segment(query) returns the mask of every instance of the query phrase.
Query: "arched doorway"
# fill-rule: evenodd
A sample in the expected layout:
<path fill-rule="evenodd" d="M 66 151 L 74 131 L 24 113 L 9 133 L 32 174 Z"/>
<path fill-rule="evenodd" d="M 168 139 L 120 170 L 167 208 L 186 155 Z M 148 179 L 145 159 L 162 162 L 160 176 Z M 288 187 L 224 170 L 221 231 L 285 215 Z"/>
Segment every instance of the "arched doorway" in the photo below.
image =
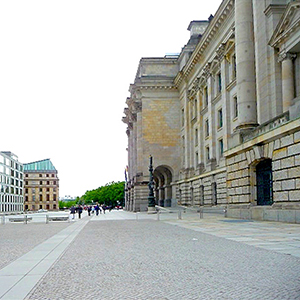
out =
<path fill-rule="evenodd" d="M 172 191 L 171 183 L 172 181 L 172 172 L 170 167 L 166 166 L 159 166 L 154 170 L 153 174 L 156 187 L 155 186 L 156 194 L 155 192 L 156 199 L 156 203 L 161 206 L 171 207 Z"/>
<path fill-rule="evenodd" d="M 257 196 L 257 205 L 271 205 L 273 202 L 273 190 L 272 169 L 272 161 L 271 159 L 267 159 L 258 163 L 256 167 L 256 174 Z"/>

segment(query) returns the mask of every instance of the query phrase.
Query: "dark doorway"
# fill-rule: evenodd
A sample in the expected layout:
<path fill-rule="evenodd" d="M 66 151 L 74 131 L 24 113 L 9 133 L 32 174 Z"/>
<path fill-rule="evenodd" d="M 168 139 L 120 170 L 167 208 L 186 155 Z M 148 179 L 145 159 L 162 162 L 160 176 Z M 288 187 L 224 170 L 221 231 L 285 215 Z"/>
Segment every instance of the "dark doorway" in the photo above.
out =
<path fill-rule="evenodd" d="M 273 203 L 272 178 L 272 161 L 271 159 L 267 159 L 260 162 L 259 163 L 256 167 L 257 189 L 257 205 L 270 205 Z"/>

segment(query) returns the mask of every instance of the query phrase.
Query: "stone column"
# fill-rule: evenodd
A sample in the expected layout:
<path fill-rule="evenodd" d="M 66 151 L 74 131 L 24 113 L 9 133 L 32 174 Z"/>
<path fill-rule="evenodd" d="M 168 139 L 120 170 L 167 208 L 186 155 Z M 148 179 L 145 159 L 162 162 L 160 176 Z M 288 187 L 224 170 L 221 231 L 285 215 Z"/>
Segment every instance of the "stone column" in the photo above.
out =
<path fill-rule="evenodd" d="M 281 61 L 282 65 L 282 94 L 283 108 L 283 112 L 289 111 L 289 107 L 290 107 L 295 96 L 294 78 L 293 61 L 293 60 L 296 56 L 295 54 L 285 53 L 284 53 L 279 56 L 279 61 Z"/>
<path fill-rule="evenodd" d="M 235 24 L 236 60 L 237 82 L 238 115 L 240 128 L 245 128 L 257 125 L 257 115 L 256 92 L 255 56 L 255 52 L 253 28 L 253 15 L 252 0 L 235 0 Z"/>

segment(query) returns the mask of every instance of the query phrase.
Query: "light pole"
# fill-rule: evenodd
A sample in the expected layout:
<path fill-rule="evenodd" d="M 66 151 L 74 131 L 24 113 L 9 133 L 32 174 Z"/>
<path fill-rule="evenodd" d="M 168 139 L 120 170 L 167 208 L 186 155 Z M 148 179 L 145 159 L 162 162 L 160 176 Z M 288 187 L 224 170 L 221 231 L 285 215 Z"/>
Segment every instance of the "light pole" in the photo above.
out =
<path fill-rule="evenodd" d="M 149 189 L 148 202 L 148 213 L 154 213 L 156 212 L 155 207 L 154 190 L 153 170 L 153 159 L 151 155 L 150 156 L 149 173 L 149 181 L 148 185 Z"/>

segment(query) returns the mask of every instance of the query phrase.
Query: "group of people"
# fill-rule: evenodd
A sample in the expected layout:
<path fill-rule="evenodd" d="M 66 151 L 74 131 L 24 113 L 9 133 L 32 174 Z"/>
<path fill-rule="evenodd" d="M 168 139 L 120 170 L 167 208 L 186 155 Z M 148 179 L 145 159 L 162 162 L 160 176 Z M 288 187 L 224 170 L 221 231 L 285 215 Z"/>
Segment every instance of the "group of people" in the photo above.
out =
<path fill-rule="evenodd" d="M 103 204 L 102 206 L 97 203 L 96 205 L 92 205 L 83 207 L 81 205 L 73 206 L 70 209 L 70 214 L 74 215 L 73 216 L 72 219 L 75 219 L 75 213 L 79 213 L 78 214 L 79 219 L 81 219 L 81 215 L 84 209 L 87 210 L 88 214 L 88 216 L 91 216 L 91 214 L 96 214 L 96 216 L 97 216 L 103 212 L 105 215 L 105 211 L 107 210 L 111 211 L 112 207 L 110 206 L 106 206 Z"/>
<path fill-rule="evenodd" d="M 81 215 L 83 211 L 83 207 L 80 205 L 76 206 L 77 207 L 73 206 L 70 208 L 70 214 L 74 215 L 72 217 L 72 219 L 75 219 L 75 214 L 77 211 L 79 219 L 81 219 Z"/>

